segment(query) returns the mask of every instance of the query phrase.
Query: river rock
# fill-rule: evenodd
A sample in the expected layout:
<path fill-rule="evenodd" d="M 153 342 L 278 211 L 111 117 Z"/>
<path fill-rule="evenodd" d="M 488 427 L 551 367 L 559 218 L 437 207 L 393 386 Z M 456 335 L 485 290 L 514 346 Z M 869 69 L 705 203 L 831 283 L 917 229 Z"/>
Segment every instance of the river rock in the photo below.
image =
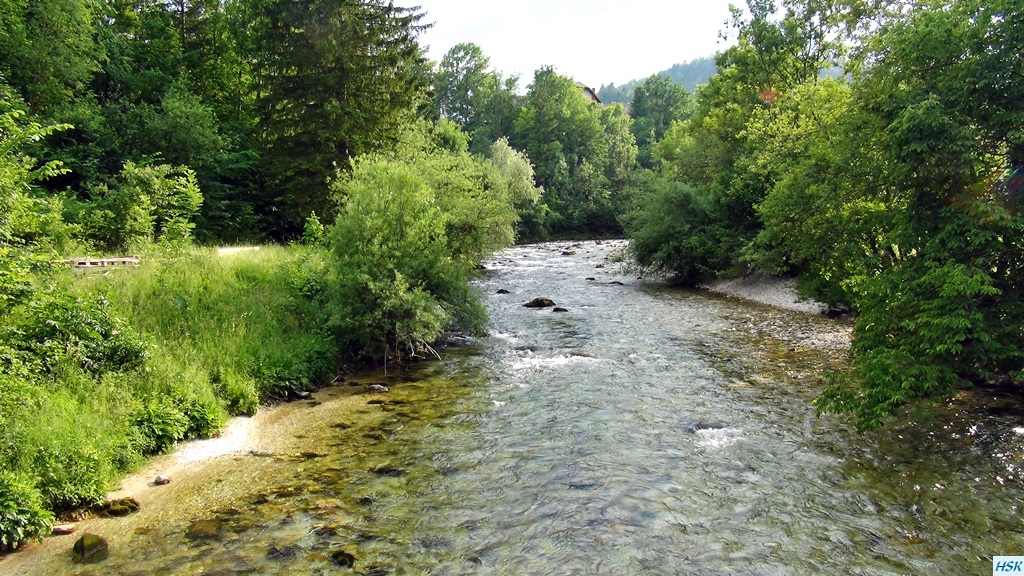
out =
<path fill-rule="evenodd" d="M 569 310 L 565 308 L 561 307 L 555 307 L 553 310 L 553 312 L 563 313 L 564 312 L 568 312 Z"/>
<path fill-rule="evenodd" d="M 531 308 L 541 308 L 552 307 L 556 304 L 551 300 L 547 298 L 542 297 L 538 297 L 523 305 L 524 307 Z"/>
<path fill-rule="evenodd" d="M 222 527 L 219 521 L 212 519 L 201 519 L 193 522 L 187 530 L 185 534 L 186 538 L 193 540 L 210 540 L 217 539 L 222 533 Z"/>
<path fill-rule="evenodd" d="M 298 400 L 305 400 L 311 398 L 311 393 L 307 391 L 301 390 L 291 390 L 290 395 L 293 399 Z"/>
<path fill-rule="evenodd" d="M 594 281 L 597 279 L 594 277 L 586 277 L 585 280 L 588 281 Z"/>
<path fill-rule="evenodd" d="M 73 561 L 81 563 L 96 563 L 107 559 L 109 555 L 109 550 L 107 541 L 103 538 L 94 534 L 86 533 L 76 541 L 73 547 Z"/>
<path fill-rule="evenodd" d="M 498 290 L 497 290 L 496 294 L 503 295 L 510 294 L 510 291 L 506 289 L 500 289 Z"/>
<path fill-rule="evenodd" d="M 343 568 L 351 568 L 354 566 L 356 559 L 353 555 L 343 550 L 337 550 L 332 552 L 330 556 L 332 562 L 337 566 Z"/>
<path fill-rule="evenodd" d="M 169 484 L 172 480 L 168 477 L 160 475 L 157 475 L 153 481 L 154 485 L 161 486 Z"/>
<path fill-rule="evenodd" d="M 140 507 L 139 503 L 135 498 L 128 497 L 126 498 L 117 499 L 107 501 L 103 504 L 101 514 L 106 516 L 117 517 L 122 517 L 138 511 Z"/>
<path fill-rule="evenodd" d="M 61 524 L 52 526 L 51 533 L 54 535 L 67 535 L 71 534 L 75 532 L 77 527 L 74 523 L 68 523 L 66 524 Z"/>
<path fill-rule="evenodd" d="M 294 557 L 295 555 L 295 546 L 286 546 L 279 548 L 276 546 L 272 546 L 268 549 L 267 558 L 277 560 L 282 560 Z"/>
<path fill-rule="evenodd" d="M 572 256 L 577 254 L 576 251 L 564 251 L 560 253 L 563 256 Z"/>
<path fill-rule="evenodd" d="M 390 390 L 385 386 L 378 384 L 372 384 L 367 387 L 367 392 L 372 393 L 386 393 Z"/>
<path fill-rule="evenodd" d="M 835 318 L 845 316 L 850 314 L 851 310 L 849 306 L 843 303 L 834 303 L 827 306 L 822 313 L 828 317 Z"/>
<path fill-rule="evenodd" d="M 594 268 L 601 269 L 605 268 L 605 265 L 603 264 L 597 264 Z"/>

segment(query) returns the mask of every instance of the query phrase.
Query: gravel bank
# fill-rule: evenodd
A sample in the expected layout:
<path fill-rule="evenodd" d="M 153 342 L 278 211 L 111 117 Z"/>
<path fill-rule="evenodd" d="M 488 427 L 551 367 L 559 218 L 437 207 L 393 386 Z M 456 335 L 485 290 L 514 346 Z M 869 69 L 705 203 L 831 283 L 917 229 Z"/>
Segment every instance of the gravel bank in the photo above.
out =
<path fill-rule="evenodd" d="M 797 291 L 795 279 L 754 276 L 748 276 L 742 278 L 710 281 L 700 287 L 716 293 L 754 301 L 779 308 L 814 314 L 820 313 L 826 308 L 825 304 L 813 300 L 801 299 Z"/>

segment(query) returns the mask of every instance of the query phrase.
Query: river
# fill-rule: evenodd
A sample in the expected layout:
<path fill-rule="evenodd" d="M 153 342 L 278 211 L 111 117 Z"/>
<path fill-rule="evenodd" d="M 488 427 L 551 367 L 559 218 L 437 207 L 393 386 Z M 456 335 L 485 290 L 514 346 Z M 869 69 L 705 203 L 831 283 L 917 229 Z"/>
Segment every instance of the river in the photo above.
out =
<path fill-rule="evenodd" d="M 1024 407 L 1013 394 L 993 389 L 962 394 L 930 415 L 910 413 L 908 422 L 860 435 L 838 418 L 817 416 L 811 403 L 824 385 L 823 370 L 843 369 L 850 326 L 824 318 L 644 281 L 622 272 L 614 257 L 623 244 L 586 242 L 518 246 L 499 255 L 477 283 L 492 318 L 487 337 L 459 340 L 436 361 L 352 377 L 357 381 L 319 391 L 312 400 L 287 404 L 232 423 L 222 438 L 162 457 L 120 491 L 139 498 L 143 510 L 124 519 L 89 519 L 78 527 L 110 539 L 111 557 L 99 565 L 73 565 L 68 552 L 76 536 L 52 537 L 0 562 L 0 573 L 9 574 L 568 574 L 745 574 L 990 574 L 993 555 L 1024 555 L 1023 485 L 1018 475 L 1024 456 Z M 524 308 L 525 301 L 548 296 L 567 312 Z M 154 472 L 169 472 L 169 486 L 146 484 Z M 364 393 L 370 382 L 388 385 L 387 394 Z"/>

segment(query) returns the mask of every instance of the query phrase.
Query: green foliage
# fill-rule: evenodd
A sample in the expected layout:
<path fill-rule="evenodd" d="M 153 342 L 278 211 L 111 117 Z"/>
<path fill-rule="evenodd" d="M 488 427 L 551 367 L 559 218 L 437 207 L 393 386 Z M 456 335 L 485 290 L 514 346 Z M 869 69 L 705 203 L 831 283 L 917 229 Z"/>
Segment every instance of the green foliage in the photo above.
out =
<path fill-rule="evenodd" d="M 636 140 L 636 144 L 639 149 L 639 160 L 642 167 L 653 168 L 655 164 L 653 146 L 664 137 L 672 123 L 684 120 L 688 114 L 689 96 L 685 88 L 670 81 L 667 76 L 654 75 L 648 78 L 636 87 L 632 100 L 630 115 L 633 119 L 631 130 Z"/>
<path fill-rule="evenodd" d="M 515 117 L 518 112 L 518 97 L 515 92 L 519 77 L 503 78 L 499 72 L 488 70 L 489 60 L 477 45 L 470 43 L 462 43 L 454 46 L 445 54 L 433 77 L 433 92 L 432 111 L 438 118 L 450 120 L 458 124 L 472 137 L 470 147 L 473 152 L 485 152 L 492 142 L 511 134 Z"/>
<path fill-rule="evenodd" d="M 939 225 L 916 253 L 899 260 L 892 267 L 866 281 L 856 304 L 861 313 L 857 319 L 853 374 L 837 378 L 818 402 L 822 409 L 852 413 L 861 428 L 878 426 L 901 405 L 923 399 L 941 401 L 959 388 L 1010 376 L 1020 378 L 1024 367 L 1024 337 L 1019 329 L 1024 322 L 1021 273 L 1024 267 L 1019 240 L 1024 234 L 1024 219 L 996 210 L 994 214 L 971 213 L 983 207 L 976 205 L 964 207 L 949 207 L 938 212 Z"/>
<path fill-rule="evenodd" d="M 357 166 L 352 178 L 345 185 L 345 208 L 332 232 L 331 243 L 340 261 L 341 289 L 350 296 L 363 293 L 366 301 L 346 299 L 351 308 L 342 314 L 341 331 L 348 337 L 355 337 L 359 348 L 372 357 L 415 355 L 425 351 L 425 345 L 435 340 L 451 319 L 442 299 L 434 296 L 465 280 L 464 271 L 452 257 L 448 244 L 448 218 L 425 179 L 408 166 L 380 159 L 367 161 Z"/>
<path fill-rule="evenodd" d="M 41 540 L 43 536 L 49 533 L 54 515 L 44 507 L 39 493 L 30 482 L 22 476 L 4 469 L 0 474 L 0 552 L 13 551 L 23 543 L 32 540 Z"/>
<path fill-rule="evenodd" d="M 469 288 L 467 283 L 481 259 L 512 242 L 518 217 L 514 205 L 535 203 L 537 196 L 529 163 L 504 142 L 494 144 L 492 160 L 469 156 L 465 137 L 454 124 L 442 121 L 435 125 L 422 123 L 409 127 L 394 154 L 365 156 L 356 160 L 352 174 L 338 181 L 336 188 L 341 208 L 337 222 L 328 233 L 327 243 L 334 256 L 328 288 L 331 324 L 342 347 L 355 356 L 388 362 L 432 353 L 431 345 L 447 330 L 478 331 L 484 314 L 475 294 Z"/>
<path fill-rule="evenodd" d="M 169 165 L 140 166 L 130 162 L 124 166 L 113 189 L 104 186 L 95 191 L 100 200 L 92 204 L 79 207 L 89 234 L 96 242 L 106 243 L 108 248 L 115 251 L 131 251 L 154 242 L 173 250 L 182 250 L 191 243 L 191 233 L 195 225 L 193 221 L 203 200 L 193 171 L 186 167 L 173 167 Z"/>
<path fill-rule="evenodd" d="M 65 171 L 59 163 L 51 162 L 40 165 L 38 161 L 25 152 L 29 145 L 68 127 L 63 125 L 43 126 L 26 120 L 17 98 L 11 95 L 4 85 L 0 82 L 0 247 L 33 243 L 55 248 L 63 247 L 70 241 L 68 232 L 60 216 L 59 202 L 39 197 L 34 190 L 36 183 Z"/>
<path fill-rule="evenodd" d="M 86 88 L 91 76 L 98 68 L 100 53 L 92 33 L 92 24 L 99 11 L 99 4 L 76 0 L 9 0 L 0 5 L 0 75 L 5 75 L 12 86 L 19 90 L 34 113 L 49 111 L 66 105 Z"/>
<path fill-rule="evenodd" d="M 238 16 L 246 22 L 240 40 L 250 47 L 251 79 L 257 117 L 257 135 L 267 180 L 258 208 L 280 238 L 300 235 L 304 217 L 313 211 L 325 214 L 330 209 L 328 180 L 354 157 L 395 143 L 425 83 L 413 65 L 420 59 L 420 49 L 415 40 L 423 13 L 378 0 L 319 0 L 303 3 L 275 0 L 243 2 Z"/>
<path fill-rule="evenodd" d="M 512 144 L 526 152 L 535 167 L 537 182 L 545 189 L 544 201 L 551 211 L 548 233 L 556 235 L 613 235 L 620 232 L 617 218 L 629 172 L 635 167 L 637 152 L 635 140 L 630 132 L 631 120 L 621 106 L 605 108 L 586 99 L 573 81 L 557 74 L 548 67 L 537 71 L 517 120 Z"/>
<path fill-rule="evenodd" d="M 315 245 L 319 244 L 323 241 L 325 234 L 325 228 L 314 211 L 306 221 L 304 228 L 303 239 L 303 243 L 309 245 Z"/>
<path fill-rule="evenodd" d="M 625 227 L 631 239 L 629 250 L 636 262 L 652 271 L 667 274 L 680 284 L 693 285 L 715 276 L 721 271 L 729 271 L 733 256 L 743 242 L 725 223 L 715 197 L 693 187 L 649 174 L 643 183 L 638 207 L 624 217 Z"/>
<path fill-rule="evenodd" d="M 499 197 L 509 198 L 519 217 L 514 235 L 518 238 L 537 238 L 542 235 L 548 215 L 547 206 L 540 201 L 544 190 L 536 186 L 534 178 L 534 171 L 529 159 L 524 153 L 516 151 L 509 145 L 507 140 L 503 138 L 493 143 L 490 149 L 488 160 L 494 172 L 489 179 L 492 187 L 497 190 Z"/>
<path fill-rule="evenodd" d="M 896 226 L 894 216 L 906 202 L 891 189 L 880 188 L 877 182 L 880 154 L 871 119 L 856 108 L 851 88 L 843 83 L 829 80 L 801 85 L 780 96 L 773 107 L 757 110 L 746 129 L 755 153 L 750 168 L 774 183 L 763 201 L 756 206 L 763 227 L 744 251 L 744 260 L 756 269 L 769 274 L 801 274 L 801 284 L 812 297 L 829 302 L 852 302 L 864 280 L 892 263 L 891 235 Z M 872 195 L 863 192 L 874 187 Z"/>
<path fill-rule="evenodd" d="M 70 293 L 66 285 L 56 283 L 46 285 L 36 290 L 28 300 L 8 317 L 8 328 L 11 339 L 8 346 L 32 359 L 31 364 L 38 369 L 53 373 L 69 363 L 93 374 L 116 370 L 138 368 L 146 359 L 146 348 L 139 336 L 120 319 L 112 314 L 108 302 L 101 296 L 77 296 Z"/>
<path fill-rule="evenodd" d="M 338 260 L 335 305 L 332 324 L 347 348 L 372 358 L 398 358 L 422 354 L 440 335 L 453 316 L 446 308 L 442 293 L 466 279 L 463 271 L 451 257 L 445 232 L 446 217 L 424 179 L 409 167 L 382 159 L 366 159 L 356 163 L 352 177 L 343 184 L 344 208 L 330 235 L 330 245 Z"/>

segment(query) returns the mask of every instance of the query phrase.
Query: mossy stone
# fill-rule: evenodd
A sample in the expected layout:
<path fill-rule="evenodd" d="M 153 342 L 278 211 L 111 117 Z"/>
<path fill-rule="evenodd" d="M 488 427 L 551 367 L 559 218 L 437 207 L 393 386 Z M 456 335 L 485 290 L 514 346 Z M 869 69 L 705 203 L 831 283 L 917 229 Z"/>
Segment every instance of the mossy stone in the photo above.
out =
<path fill-rule="evenodd" d="M 109 549 L 107 541 L 103 538 L 94 534 L 86 533 L 77 540 L 73 547 L 73 558 L 75 562 L 84 563 L 96 563 L 105 560 L 109 557 Z"/>

